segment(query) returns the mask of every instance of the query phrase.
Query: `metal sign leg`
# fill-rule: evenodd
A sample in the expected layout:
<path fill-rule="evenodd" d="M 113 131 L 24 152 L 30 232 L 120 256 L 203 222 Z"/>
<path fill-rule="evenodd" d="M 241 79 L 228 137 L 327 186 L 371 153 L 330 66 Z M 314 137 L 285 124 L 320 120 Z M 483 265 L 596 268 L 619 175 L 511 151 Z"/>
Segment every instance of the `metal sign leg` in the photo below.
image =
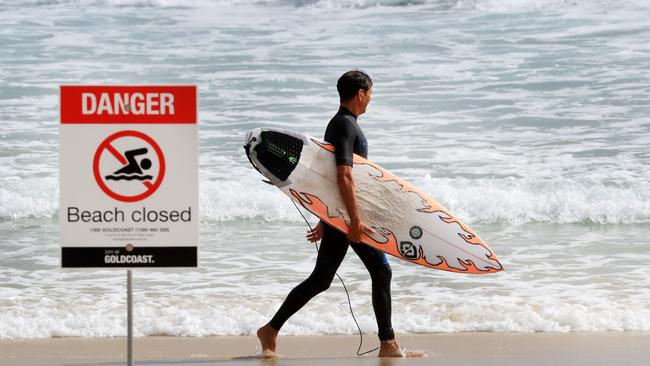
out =
<path fill-rule="evenodd" d="M 127 366 L 133 366 L 133 310 L 132 287 L 132 270 L 127 270 Z"/>

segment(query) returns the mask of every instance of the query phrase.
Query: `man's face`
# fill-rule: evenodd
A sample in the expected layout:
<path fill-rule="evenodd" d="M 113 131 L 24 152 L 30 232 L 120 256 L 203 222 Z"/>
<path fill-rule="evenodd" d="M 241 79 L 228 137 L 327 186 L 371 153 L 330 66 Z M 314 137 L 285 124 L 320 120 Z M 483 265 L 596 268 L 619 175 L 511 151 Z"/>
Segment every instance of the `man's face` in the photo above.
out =
<path fill-rule="evenodd" d="M 365 113 L 366 109 L 372 98 L 372 87 L 371 87 L 366 91 L 362 89 L 359 90 L 360 96 L 361 105 L 363 113 Z"/>

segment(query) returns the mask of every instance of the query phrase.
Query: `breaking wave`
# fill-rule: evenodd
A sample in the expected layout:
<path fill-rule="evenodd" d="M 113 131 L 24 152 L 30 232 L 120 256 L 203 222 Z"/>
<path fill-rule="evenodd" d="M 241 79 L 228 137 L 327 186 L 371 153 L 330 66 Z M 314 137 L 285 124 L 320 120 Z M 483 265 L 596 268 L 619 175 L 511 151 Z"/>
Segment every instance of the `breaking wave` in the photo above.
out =
<path fill-rule="evenodd" d="M 539 180 L 516 178 L 471 179 L 461 178 L 433 178 L 426 176 L 410 180 L 466 222 L 486 224 L 521 224 L 537 222 L 554 223 L 625 224 L 650 223 L 650 182 L 638 180 L 624 184 L 609 184 L 595 180 L 574 180 L 566 178 Z M 302 220 L 287 197 L 276 188 L 262 183 L 257 177 L 247 176 L 239 180 L 224 180 L 202 181 L 200 185 L 200 208 L 202 221 L 225 222 L 245 220 L 286 221 L 298 222 Z M 0 179 L 0 220 L 4 221 L 25 218 L 45 218 L 54 217 L 58 209 L 58 182 L 56 178 Z"/>

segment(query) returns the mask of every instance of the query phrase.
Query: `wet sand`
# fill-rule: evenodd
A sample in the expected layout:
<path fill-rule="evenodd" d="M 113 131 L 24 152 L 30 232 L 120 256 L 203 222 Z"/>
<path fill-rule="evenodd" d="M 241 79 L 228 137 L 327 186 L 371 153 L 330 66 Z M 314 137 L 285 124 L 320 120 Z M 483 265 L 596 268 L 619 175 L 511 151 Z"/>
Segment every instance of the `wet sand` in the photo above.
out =
<path fill-rule="evenodd" d="M 187 337 L 141 337 L 134 340 L 134 360 L 136 365 L 321 365 L 378 365 L 382 366 L 399 365 L 635 365 L 650 365 L 650 332 L 605 332 L 601 333 L 469 333 L 398 335 L 400 345 L 408 349 L 425 351 L 429 357 L 420 359 L 378 359 L 376 351 L 362 357 L 355 356 L 359 340 L 358 336 L 288 336 L 279 338 L 277 352 L 284 356 L 277 359 L 263 359 L 255 357 L 257 346 L 257 338 L 250 336 Z M 37 340 L 0 340 L 0 365 L 32 366 L 49 365 L 126 365 L 126 338 L 56 338 Z M 363 351 L 379 346 L 375 336 L 366 336 Z"/>

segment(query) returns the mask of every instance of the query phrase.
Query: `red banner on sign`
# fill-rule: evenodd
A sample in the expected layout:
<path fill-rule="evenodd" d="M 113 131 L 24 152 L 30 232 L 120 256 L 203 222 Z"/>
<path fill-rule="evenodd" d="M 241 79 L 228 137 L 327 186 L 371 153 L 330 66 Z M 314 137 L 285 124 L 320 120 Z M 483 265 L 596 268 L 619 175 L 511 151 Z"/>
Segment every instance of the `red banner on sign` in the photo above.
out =
<path fill-rule="evenodd" d="M 158 123 L 173 124 L 195 124 L 197 120 L 197 92 L 195 86 L 60 86 L 60 116 L 62 124 L 88 124 L 92 123 L 107 124 L 138 123 L 154 124 Z"/>

